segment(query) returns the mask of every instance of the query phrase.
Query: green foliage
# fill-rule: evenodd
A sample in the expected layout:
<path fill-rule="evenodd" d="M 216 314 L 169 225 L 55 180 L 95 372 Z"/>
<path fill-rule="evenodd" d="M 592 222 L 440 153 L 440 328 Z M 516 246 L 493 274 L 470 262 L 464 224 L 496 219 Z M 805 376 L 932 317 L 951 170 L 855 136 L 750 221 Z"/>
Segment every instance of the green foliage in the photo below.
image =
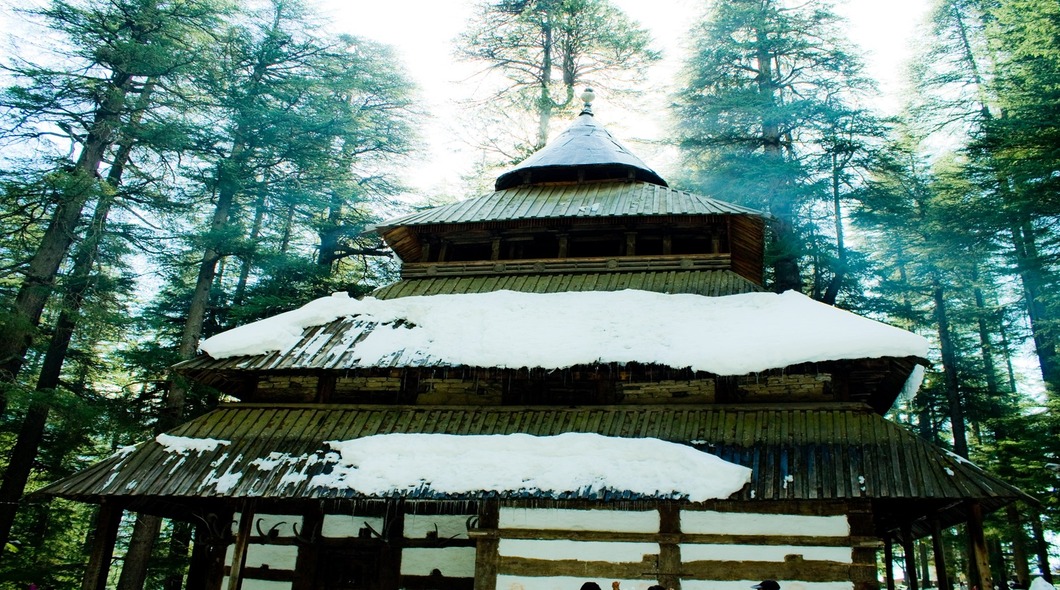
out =
<path fill-rule="evenodd" d="M 857 185 L 860 172 L 871 166 L 886 127 L 856 105 L 860 95 L 870 87 L 862 76 L 860 61 L 850 52 L 840 31 L 841 22 L 827 3 L 816 1 L 789 6 L 781 2 L 740 1 L 716 3 L 704 21 L 693 28 L 693 53 L 685 67 L 683 88 L 676 97 L 677 132 L 687 171 L 680 181 L 692 189 L 769 212 L 775 217 L 774 238 L 768 255 L 774 268 L 773 280 L 778 290 L 806 288 L 799 266 L 812 268 L 811 291 L 820 298 L 835 303 L 840 284 L 850 280 L 847 247 L 842 238 L 842 202 Z M 834 222 L 819 224 L 823 211 L 831 209 Z"/>

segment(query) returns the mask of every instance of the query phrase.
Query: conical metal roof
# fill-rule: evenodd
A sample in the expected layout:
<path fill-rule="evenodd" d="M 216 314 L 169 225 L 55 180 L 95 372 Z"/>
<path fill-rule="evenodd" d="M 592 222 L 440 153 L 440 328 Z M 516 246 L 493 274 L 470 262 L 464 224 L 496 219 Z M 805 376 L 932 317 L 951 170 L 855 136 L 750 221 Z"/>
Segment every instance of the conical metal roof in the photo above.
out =
<path fill-rule="evenodd" d="M 638 180 L 666 187 L 668 183 L 617 140 L 604 128 L 596 123 L 590 110 L 586 108 L 572 126 L 543 148 L 512 169 L 498 177 L 495 184 L 496 191 L 518 186 L 552 182 L 596 180 Z"/>

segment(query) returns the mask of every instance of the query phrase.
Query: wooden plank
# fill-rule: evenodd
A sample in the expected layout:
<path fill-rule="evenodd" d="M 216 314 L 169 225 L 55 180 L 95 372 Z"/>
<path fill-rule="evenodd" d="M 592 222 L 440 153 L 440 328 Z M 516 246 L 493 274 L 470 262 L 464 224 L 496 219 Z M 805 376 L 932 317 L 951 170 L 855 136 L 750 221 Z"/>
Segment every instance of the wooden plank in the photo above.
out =
<path fill-rule="evenodd" d="M 241 508 L 239 526 L 233 551 L 232 562 L 229 577 L 228 590 L 241 590 L 249 541 L 252 531 L 252 524 L 255 516 L 254 511 L 246 501 Z"/>
<path fill-rule="evenodd" d="M 91 551 L 82 581 L 82 590 L 104 590 L 106 586 L 115 543 L 123 511 L 120 505 L 112 501 L 104 500 L 98 509 L 94 523 L 93 537 L 91 541 Z"/>
<path fill-rule="evenodd" d="M 474 590 L 496 590 L 500 564 L 499 547 L 499 540 L 495 538 L 482 537 L 477 540 Z M 496 531 L 499 525 L 499 503 L 495 500 L 488 500 L 480 504 L 477 528 L 484 531 Z"/>

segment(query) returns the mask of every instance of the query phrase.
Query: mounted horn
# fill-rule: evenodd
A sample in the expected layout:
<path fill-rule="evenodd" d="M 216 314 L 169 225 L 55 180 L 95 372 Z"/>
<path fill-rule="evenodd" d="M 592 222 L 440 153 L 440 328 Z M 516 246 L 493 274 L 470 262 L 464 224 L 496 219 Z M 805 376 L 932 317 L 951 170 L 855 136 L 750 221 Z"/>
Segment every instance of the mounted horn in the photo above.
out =
<path fill-rule="evenodd" d="M 297 523 L 292 523 L 292 529 L 295 543 L 300 546 L 312 546 L 318 544 L 321 540 L 322 521 L 312 528 L 311 534 L 307 537 L 302 534 L 302 531 L 299 531 Z"/>
<path fill-rule="evenodd" d="M 258 518 L 255 522 L 255 527 L 260 537 L 267 539 L 271 542 L 276 540 L 280 536 L 279 528 L 281 525 L 286 524 L 286 521 L 281 521 L 275 524 L 266 532 L 262 530 L 261 525 L 264 519 L 265 518 Z"/>

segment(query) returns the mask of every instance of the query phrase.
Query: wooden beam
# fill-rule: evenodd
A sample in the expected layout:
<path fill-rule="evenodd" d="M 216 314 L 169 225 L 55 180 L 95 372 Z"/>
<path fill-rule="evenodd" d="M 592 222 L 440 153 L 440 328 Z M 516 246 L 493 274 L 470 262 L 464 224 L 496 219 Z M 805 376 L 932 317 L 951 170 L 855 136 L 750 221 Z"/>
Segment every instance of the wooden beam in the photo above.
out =
<path fill-rule="evenodd" d="M 905 564 L 905 582 L 908 590 L 919 590 L 918 576 L 915 552 L 915 544 L 910 524 L 907 523 L 902 526 L 901 533 L 901 542 L 903 549 Z"/>
<path fill-rule="evenodd" d="M 249 540 L 253 530 L 252 525 L 255 516 L 254 511 L 250 506 L 249 502 L 245 502 L 241 510 L 238 530 L 235 543 L 229 577 L 228 590 L 240 590 L 242 584 Z"/>
<path fill-rule="evenodd" d="M 405 515 L 404 504 L 400 501 L 388 501 L 386 505 L 386 511 L 384 515 L 382 534 L 384 542 L 378 556 L 379 569 L 378 586 L 383 589 L 395 589 L 400 587 L 400 576 L 402 553 L 402 544 L 404 537 L 404 521 Z"/>
<path fill-rule="evenodd" d="M 474 590 L 496 590 L 500 559 L 499 552 L 499 539 L 495 537 L 483 536 L 477 540 Z M 499 525 L 499 503 L 495 500 L 487 500 L 482 503 L 479 509 L 477 529 L 485 531 L 496 531 Z"/>
<path fill-rule="evenodd" d="M 895 583 L 893 567 L 893 539 L 890 535 L 884 538 L 884 557 L 885 565 L 884 569 L 885 573 L 886 586 L 887 590 L 895 590 Z"/>
<path fill-rule="evenodd" d="M 666 588 L 674 590 L 681 590 L 681 582 L 682 562 L 678 538 L 681 532 L 680 508 L 676 503 L 672 502 L 661 503 L 658 509 L 660 514 L 660 532 L 662 536 L 670 535 L 672 540 L 668 542 L 660 539 L 660 547 L 657 578 L 658 583 Z"/>
<path fill-rule="evenodd" d="M 940 522 L 937 518 L 931 520 L 932 533 L 931 537 L 932 541 L 933 557 L 935 565 L 936 577 L 938 583 L 938 587 L 944 590 L 949 590 L 950 585 L 947 568 L 947 561 L 945 553 L 945 549 L 942 538 L 942 530 Z"/>
<path fill-rule="evenodd" d="M 315 575 L 319 556 L 319 544 L 305 544 L 299 543 L 295 568 L 295 578 L 292 584 L 292 590 L 313 590 L 316 583 Z M 301 536 L 309 540 L 315 540 L 315 535 L 321 530 L 324 518 L 323 508 L 319 504 L 307 510 L 302 517 Z"/>
<path fill-rule="evenodd" d="M 982 507 L 978 502 L 969 501 L 967 505 L 969 512 L 968 530 L 969 534 L 973 560 L 977 570 L 977 579 L 972 581 L 978 590 L 993 590 L 994 586 L 991 575 L 988 550 L 983 529 L 983 514 Z"/>
<path fill-rule="evenodd" d="M 82 590 L 104 590 L 106 586 L 115 543 L 123 511 L 121 507 L 110 501 L 104 499 L 99 508 L 95 520 L 91 551 L 82 582 Z"/>

